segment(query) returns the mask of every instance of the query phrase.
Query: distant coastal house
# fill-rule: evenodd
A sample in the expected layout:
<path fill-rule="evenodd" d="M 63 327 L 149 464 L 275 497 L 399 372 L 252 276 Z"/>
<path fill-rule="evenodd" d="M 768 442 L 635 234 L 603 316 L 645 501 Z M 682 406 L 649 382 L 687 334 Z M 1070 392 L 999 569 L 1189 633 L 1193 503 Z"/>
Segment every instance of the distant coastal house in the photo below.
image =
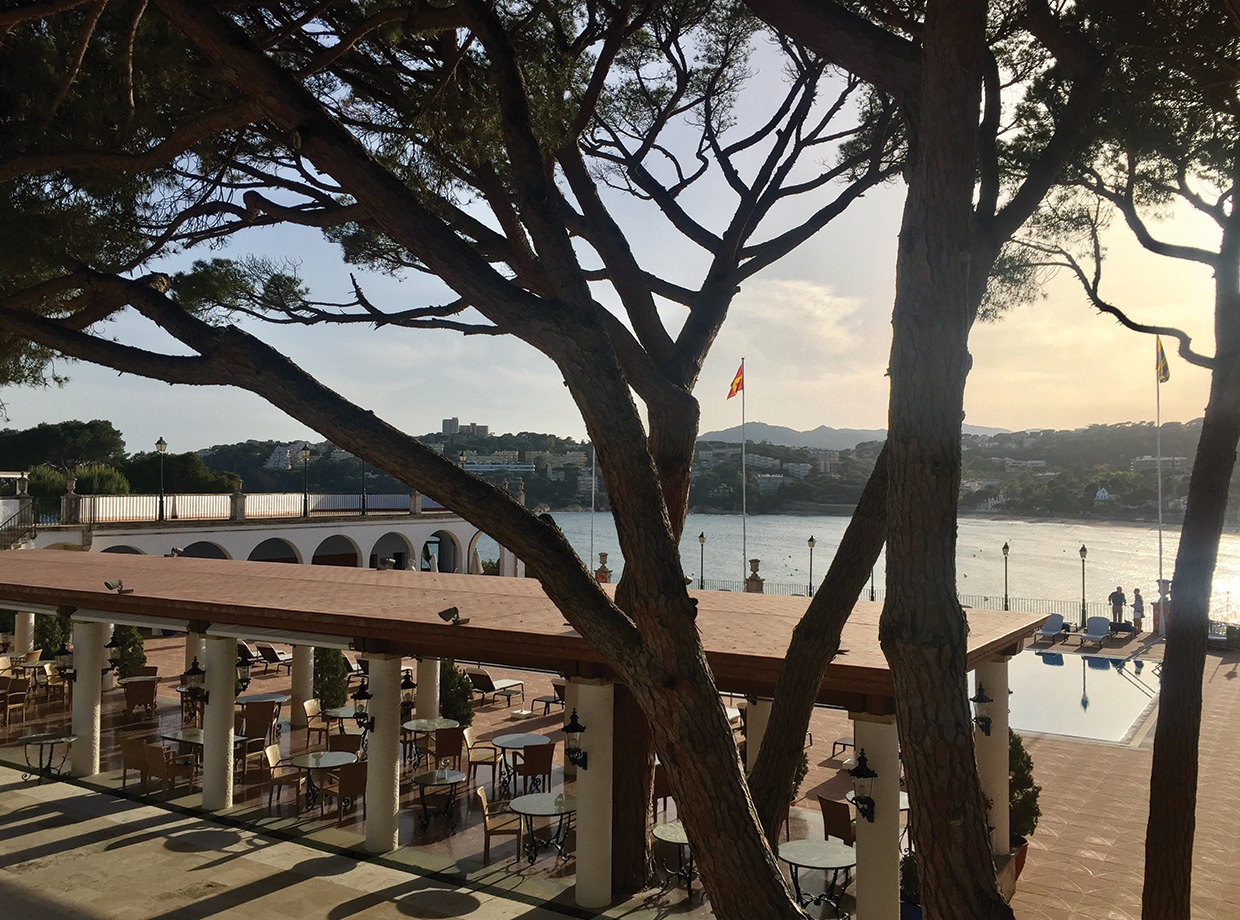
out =
<path fill-rule="evenodd" d="M 1105 487 L 1099 487 L 1095 495 L 1094 500 L 1095 504 L 1100 504 L 1105 503 L 1111 500 L 1113 496 Z"/>

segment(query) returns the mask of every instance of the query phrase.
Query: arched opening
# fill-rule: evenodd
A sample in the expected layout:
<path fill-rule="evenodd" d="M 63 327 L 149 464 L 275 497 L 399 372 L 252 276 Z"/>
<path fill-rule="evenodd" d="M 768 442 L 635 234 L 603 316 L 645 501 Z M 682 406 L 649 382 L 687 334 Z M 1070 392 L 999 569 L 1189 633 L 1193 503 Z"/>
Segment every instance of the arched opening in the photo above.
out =
<path fill-rule="evenodd" d="M 424 571 L 453 572 L 464 572 L 462 553 L 454 535 L 447 531 L 434 532 L 424 545 L 420 554 L 420 569 Z"/>
<path fill-rule="evenodd" d="M 370 568 L 380 568 L 380 559 L 389 558 L 394 560 L 393 568 L 402 570 L 409 569 L 411 559 L 413 555 L 413 548 L 405 536 L 396 532 L 388 532 L 379 538 L 375 543 L 369 555 L 369 560 L 368 564 Z"/>
<path fill-rule="evenodd" d="M 360 563 L 360 554 L 355 544 L 345 536 L 337 534 L 324 539 L 315 550 L 312 557 L 311 564 L 316 565 L 329 565 L 347 567 L 358 567 Z"/>
<path fill-rule="evenodd" d="M 486 567 L 490 567 L 493 571 L 497 569 L 500 552 L 499 544 L 494 538 L 484 532 L 478 531 L 471 540 L 468 553 L 466 571 L 471 574 L 485 574 Z"/>
<path fill-rule="evenodd" d="M 214 559 L 226 559 L 230 558 L 226 551 L 216 544 L 206 541 L 197 541 L 184 547 L 180 555 L 187 557 Z"/>
<path fill-rule="evenodd" d="M 249 561 L 262 561 L 298 564 L 300 560 L 294 547 L 288 541 L 278 538 L 269 538 L 256 546 L 247 557 Z"/>
<path fill-rule="evenodd" d="M 104 553 L 110 553 L 129 554 L 142 555 L 146 554 L 142 550 L 128 545 L 113 545 L 100 551 Z"/>

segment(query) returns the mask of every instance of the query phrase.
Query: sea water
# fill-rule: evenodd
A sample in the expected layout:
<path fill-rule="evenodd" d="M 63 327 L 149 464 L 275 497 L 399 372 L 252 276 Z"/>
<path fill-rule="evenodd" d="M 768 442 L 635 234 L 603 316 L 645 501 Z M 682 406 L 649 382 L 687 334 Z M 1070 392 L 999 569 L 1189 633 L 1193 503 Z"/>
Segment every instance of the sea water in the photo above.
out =
<path fill-rule="evenodd" d="M 1152 628 L 1150 604 L 1158 597 L 1159 545 L 1157 526 L 1073 521 L 1037 521 L 969 517 L 958 521 L 957 588 L 960 594 L 1003 598 L 1005 570 L 1002 546 L 1008 543 L 1007 588 L 1008 597 L 1069 601 L 1103 603 L 1116 586 L 1122 586 L 1130 605 L 1134 587 L 1139 587 L 1146 600 L 1145 629 Z M 820 584 L 848 524 L 848 517 L 819 515 L 750 515 L 746 520 L 743 540 L 740 514 L 689 514 L 680 546 L 681 564 L 686 576 L 715 585 L 741 582 L 749 573 L 748 559 L 760 559 L 759 574 L 769 582 L 801 589 L 805 593 Z M 625 564 L 610 512 L 556 512 L 552 515 L 580 557 L 596 569 L 600 552 L 607 553 L 613 581 L 619 578 Z M 1225 532 L 1221 539 L 1213 586 L 1212 619 L 1240 623 L 1240 535 Z M 1172 578 L 1179 528 L 1166 527 L 1162 539 L 1162 570 L 1164 578 Z M 880 556 L 874 572 L 876 590 L 883 591 L 885 557 Z M 1082 590 L 1081 546 L 1087 549 Z M 814 539 L 811 580 L 809 537 Z"/>

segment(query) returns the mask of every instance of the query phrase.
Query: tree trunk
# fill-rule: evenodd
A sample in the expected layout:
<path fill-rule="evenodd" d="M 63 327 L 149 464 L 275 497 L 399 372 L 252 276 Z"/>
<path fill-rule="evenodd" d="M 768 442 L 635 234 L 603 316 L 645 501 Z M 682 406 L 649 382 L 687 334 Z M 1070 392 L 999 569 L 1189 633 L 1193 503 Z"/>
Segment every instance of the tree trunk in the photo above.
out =
<path fill-rule="evenodd" d="M 974 753 L 966 674 L 967 626 L 956 595 L 956 513 L 960 476 L 963 393 L 970 360 L 966 344 L 977 301 L 969 285 L 973 195 L 986 3 L 939 0 L 927 5 L 923 38 L 923 81 L 911 122 L 909 185 L 899 244 L 891 369 L 890 463 L 887 595 L 879 635 L 892 670 L 899 731 L 912 811 L 911 821 L 922 883 L 922 906 L 928 919 L 1013 917 L 997 888 Z"/>
<path fill-rule="evenodd" d="M 1216 278 L 1216 353 L 1211 392 L 1194 461 L 1172 584 L 1171 612 L 1164 611 L 1167 627 L 1158 716 L 1151 769 L 1149 814 L 1147 827 L 1142 912 L 1146 920 L 1188 920 L 1191 912 L 1192 857 L 1195 829 L 1202 691 L 1212 583 L 1240 430 L 1240 295 L 1235 286 L 1240 255 L 1240 234 L 1229 224 L 1225 231 Z"/>
<path fill-rule="evenodd" d="M 623 684 L 615 686 L 614 729 L 614 751 L 623 752 L 623 768 L 613 770 L 613 809 L 612 856 L 613 886 L 617 893 L 627 895 L 646 887 L 650 873 L 650 852 L 647 815 L 649 810 L 653 779 L 653 739 L 649 724 L 633 696 Z"/>

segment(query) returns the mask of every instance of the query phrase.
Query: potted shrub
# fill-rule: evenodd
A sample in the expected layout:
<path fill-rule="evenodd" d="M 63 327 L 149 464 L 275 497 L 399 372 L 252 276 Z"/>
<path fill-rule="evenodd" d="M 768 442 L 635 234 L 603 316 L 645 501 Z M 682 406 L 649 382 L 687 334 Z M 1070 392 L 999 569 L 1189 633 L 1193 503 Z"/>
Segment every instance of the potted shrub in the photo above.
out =
<path fill-rule="evenodd" d="M 115 660 L 118 677 L 125 678 L 132 676 L 142 667 L 146 664 L 146 656 L 144 650 L 144 640 L 136 627 L 121 625 L 114 626 L 113 639 L 116 645 Z"/>
<path fill-rule="evenodd" d="M 1038 802 L 1041 787 L 1033 782 L 1031 757 L 1025 749 L 1020 735 L 1009 729 L 1009 772 L 1010 840 L 1015 860 L 1015 873 L 1019 878 L 1027 855 L 1028 839 L 1034 832 L 1041 814 Z"/>
<path fill-rule="evenodd" d="M 474 717 L 473 696 L 473 685 L 464 670 L 457 668 L 451 659 L 442 659 L 440 666 L 440 680 L 439 693 L 440 713 L 442 717 L 456 720 L 463 728 L 471 725 Z"/>
<path fill-rule="evenodd" d="M 922 916 L 918 872 L 916 858 L 911 850 L 901 856 L 899 868 L 900 920 L 919 920 Z"/>
<path fill-rule="evenodd" d="M 313 694 L 320 702 L 322 709 L 329 709 L 345 706 L 347 698 L 347 670 L 343 655 L 339 649 L 332 648 L 316 647 L 314 653 Z"/>

